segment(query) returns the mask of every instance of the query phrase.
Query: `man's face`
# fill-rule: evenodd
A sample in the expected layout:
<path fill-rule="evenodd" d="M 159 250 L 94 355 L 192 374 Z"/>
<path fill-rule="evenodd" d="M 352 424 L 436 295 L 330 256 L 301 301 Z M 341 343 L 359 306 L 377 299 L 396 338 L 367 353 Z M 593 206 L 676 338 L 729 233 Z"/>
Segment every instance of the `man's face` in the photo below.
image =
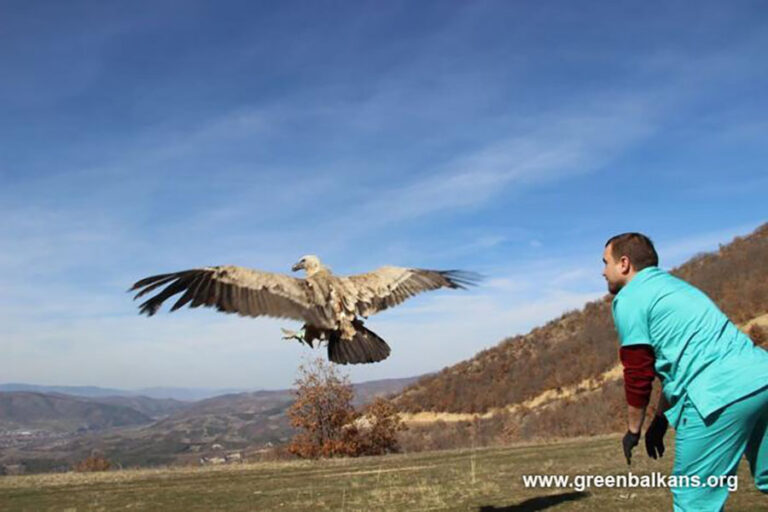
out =
<path fill-rule="evenodd" d="M 618 293 L 627 282 L 627 276 L 630 271 L 630 267 L 629 260 L 626 256 L 622 256 L 619 260 L 614 260 L 610 244 L 604 248 L 603 259 L 604 266 L 603 275 L 607 283 L 609 293 L 614 295 Z"/>

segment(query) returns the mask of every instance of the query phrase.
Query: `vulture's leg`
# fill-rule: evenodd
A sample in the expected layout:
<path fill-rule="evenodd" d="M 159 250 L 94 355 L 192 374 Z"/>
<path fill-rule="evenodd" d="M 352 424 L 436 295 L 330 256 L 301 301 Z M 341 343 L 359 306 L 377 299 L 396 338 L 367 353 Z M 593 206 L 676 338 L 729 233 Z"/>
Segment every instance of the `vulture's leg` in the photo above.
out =
<path fill-rule="evenodd" d="M 298 341 L 303 344 L 306 344 L 312 348 L 314 348 L 311 342 L 311 339 L 309 340 L 306 339 L 305 328 L 302 328 L 298 333 L 294 331 L 282 328 L 280 329 L 283 333 L 282 339 L 286 340 L 290 340 L 294 339 Z"/>
<path fill-rule="evenodd" d="M 304 324 L 303 329 L 303 334 L 304 340 L 312 346 L 313 341 L 317 340 L 319 341 L 323 339 L 324 331 L 321 329 L 315 326 L 307 324 Z"/>

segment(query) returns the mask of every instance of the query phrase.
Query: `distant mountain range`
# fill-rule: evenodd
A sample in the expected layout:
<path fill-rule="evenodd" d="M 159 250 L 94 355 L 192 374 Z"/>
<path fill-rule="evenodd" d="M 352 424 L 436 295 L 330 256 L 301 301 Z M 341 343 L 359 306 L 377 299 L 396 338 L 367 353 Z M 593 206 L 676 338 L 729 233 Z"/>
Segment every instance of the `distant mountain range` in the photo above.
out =
<path fill-rule="evenodd" d="M 243 388 L 193 388 L 171 387 L 153 387 L 134 390 L 128 390 L 112 388 L 105 388 L 94 386 L 61 386 L 39 385 L 23 383 L 6 383 L 0 385 L 0 392 L 7 392 L 26 391 L 44 393 L 57 393 L 85 397 L 135 397 L 140 396 L 157 399 L 171 399 L 183 401 L 195 401 L 227 394 L 256 391 Z"/>
<path fill-rule="evenodd" d="M 268 390 L 250 391 L 239 389 L 168 388 L 146 388 L 134 391 L 92 386 L 51 386 L 17 383 L 0 384 L 0 428 L 44 428 L 59 431 L 68 431 L 83 428 L 91 430 L 117 426 L 146 424 L 184 409 L 196 410 L 212 403 L 247 403 L 255 397 L 263 398 L 267 397 L 281 403 L 292 400 L 293 394 L 291 390 Z M 366 403 L 374 397 L 396 392 L 416 381 L 419 377 L 379 380 L 355 384 L 355 402 L 359 404 Z M 88 417 L 93 414 L 98 415 L 98 421 L 93 421 Z"/>
<path fill-rule="evenodd" d="M 122 404 L 110 403 L 101 399 L 92 399 L 61 394 L 48 394 L 26 391 L 0 392 L 0 430 L 17 430 L 24 429 L 60 432 L 99 430 L 107 428 L 139 425 L 151 422 L 152 418 L 140 410 L 142 404 L 135 408 Z"/>
<path fill-rule="evenodd" d="M 23 383 L 2 383 L 0 387 L 0 392 L 29 392 L 62 394 L 83 397 L 108 397 L 112 398 L 121 397 L 143 397 L 160 400 L 173 400 L 187 402 L 193 402 L 219 396 L 241 393 L 252 393 L 271 390 L 262 390 L 242 388 L 196 388 L 174 387 L 152 387 L 130 390 L 92 386 L 66 386 L 42 385 Z M 357 397 L 361 398 L 382 393 L 399 387 L 401 383 L 405 382 L 409 384 L 421 377 L 410 377 L 401 379 L 386 379 L 371 381 L 355 384 Z M 273 390 L 279 392 L 285 390 Z"/>
<path fill-rule="evenodd" d="M 24 384 L 5 384 L 0 392 L 0 475 L 4 466 L 22 463 L 30 472 L 66 469 L 95 450 L 105 453 L 114 463 L 124 466 L 168 464 L 181 461 L 197 461 L 200 456 L 215 454 L 222 450 L 255 449 L 288 441 L 293 431 L 285 411 L 294 399 L 293 390 L 226 393 L 195 401 L 184 401 L 172 398 L 153 398 L 136 394 L 148 390 L 132 391 L 94 387 L 43 386 Z M 418 377 L 382 380 L 354 384 L 356 405 L 367 403 L 376 396 L 393 394 L 416 381 Z M 175 396 L 191 397 L 203 390 L 173 389 Z"/>

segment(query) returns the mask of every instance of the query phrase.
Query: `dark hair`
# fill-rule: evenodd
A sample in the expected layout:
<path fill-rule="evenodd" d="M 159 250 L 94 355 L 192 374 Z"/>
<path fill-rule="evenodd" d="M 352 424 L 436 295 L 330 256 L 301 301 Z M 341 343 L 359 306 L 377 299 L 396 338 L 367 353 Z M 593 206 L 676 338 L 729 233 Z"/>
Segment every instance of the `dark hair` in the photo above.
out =
<path fill-rule="evenodd" d="M 607 241 L 605 246 L 611 245 L 611 253 L 615 261 L 618 260 L 623 256 L 627 256 L 637 272 L 649 266 L 658 266 L 658 256 L 651 240 L 646 236 L 640 233 L 630 232 L 632 233 L 625 233 L 614 236 Z"/>

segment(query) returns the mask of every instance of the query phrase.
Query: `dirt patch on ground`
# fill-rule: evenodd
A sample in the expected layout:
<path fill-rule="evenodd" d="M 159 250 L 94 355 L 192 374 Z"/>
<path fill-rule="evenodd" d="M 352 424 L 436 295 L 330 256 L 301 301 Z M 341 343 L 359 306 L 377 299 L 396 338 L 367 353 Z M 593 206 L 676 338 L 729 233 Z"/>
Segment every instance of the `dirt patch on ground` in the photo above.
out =
<path fill-rule="evenodd" d="M 598 389 L 606 382 L 622 378 L 622 366 L 618 364 L 599 376 L 586 379 L 576 384 L 555 389 L 546 390 L 538 395 L 521 403 L 509 405 L 505 409 L 510 412 L 514 412 L 523 407 L 530 409 L 541 407 L 555 401 Z M 492 417 L 500 409 L 493 409 L 485 413 L 480 414 L 437 412 L 401 413 L 402 420 L 409 424 L 422 424 L 440 421 L 448 422 L 471 421 L 477 418 L 483 419 Z"/>

